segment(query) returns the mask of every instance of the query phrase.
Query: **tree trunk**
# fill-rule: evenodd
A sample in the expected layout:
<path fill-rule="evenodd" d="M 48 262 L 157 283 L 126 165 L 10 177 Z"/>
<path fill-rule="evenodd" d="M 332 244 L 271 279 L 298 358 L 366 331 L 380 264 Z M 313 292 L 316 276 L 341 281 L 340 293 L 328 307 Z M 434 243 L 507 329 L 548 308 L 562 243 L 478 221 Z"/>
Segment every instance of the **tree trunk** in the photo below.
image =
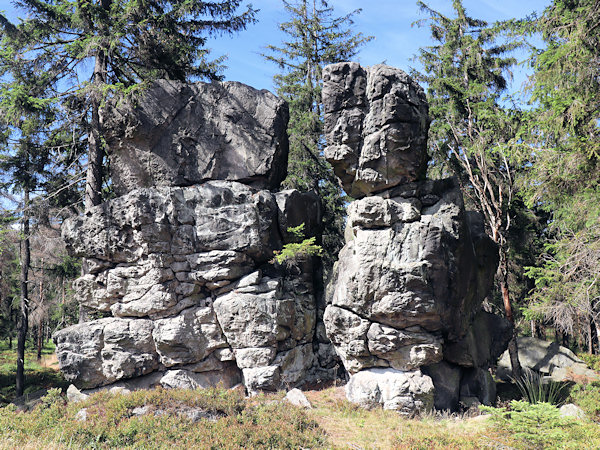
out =
<path fill-rule="evenodd" d="M 43 321 L 38 325 L 37 338 L 37 360 L 40 361 L 42 357 L 43 340 L 44 332 L 44 326 Z"/>
<path fill-rule="evenodd" d="M 28 275 L 30 263 L 30 245 L 29 236 L 30 232 L 29 225 L 29 191 L 25 188 L 24 197 L 23 228 L 23 236 L 21 244 L 21 262 L 20 285 L 21 290 L 20 313 L 18 324 L 17 357 L 16 388 L 16 396 L 22 396 L 24 392 L 24 369 L 25 345 L 28 326 Z"/>
<path fill-rule="evenodd" d="M 86 174 L 86 182 L 84 204 L 86 212 L 92 207 L 100 204 L 102 200 L 103 162 L 105 150 L 102 140 L 103 131 L 103 118 L 100 110 L 101 98 L 101 87 L 107 83 L 107 56 L 105 50 L 101 45 L 96 52 L 93 79 L 93 88 L 91 98 L 91 118 L 90 129 L 88 133 L 88 164 Z M 104 10 L 109 10 L 112 0 L 101 0 L 100 2 Z M 99 28 L 101 37 L 107 33 L 107 32 L 101 21 Z"/>
<path fill-rule="evenodd" d="M 520 380 L 522 377 L 522 370 L 518 356 L 517 331 L 515 324 L 508 285 L 508 266 L 506 256 L 501 249 L 500 264 L 500 286 L 505 310 L 506 318 L 512 323 L 513 327 L 512 337 L 508 345 L 508 349 L 511 362 L 512 375 L 515 380 Z"/>

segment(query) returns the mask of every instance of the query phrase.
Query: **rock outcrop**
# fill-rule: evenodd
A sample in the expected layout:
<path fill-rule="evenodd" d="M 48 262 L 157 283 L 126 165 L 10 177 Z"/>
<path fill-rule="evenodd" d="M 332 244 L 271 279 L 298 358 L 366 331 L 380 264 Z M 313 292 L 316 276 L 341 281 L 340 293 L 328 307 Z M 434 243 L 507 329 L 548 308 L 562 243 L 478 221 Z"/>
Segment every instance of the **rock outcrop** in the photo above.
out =
<path fill-rule="evenodd" d="M 505 320 L 480 310 L 497 266 L 497 248 L 486 235 L 480 214 L 466 211 L 456 180 L 426 180 L 428 113 L 424 91 L 401 70 L 381 65 L 365 69 L 354 63 L 342 63 L 325 68 L 323 96 L 328 147 L 325 152 L 346 192 L 356 200 L 349 205 L 345 247 L 341 251 L 324 301 L 317 291 L 319 268 L 312 259 L 300 259 L 292 268 L 271 264 L 273 254 L 295 238 L 287 229 L 304 223 L 307 236 L 319 235 L 321 219 L 319 199 L 314 195 L 291 190 L 276 192 L 287 171 L 287 105 L 271 94 L 237 83 L 187 84 L 163 80 L 154 83 L 134 100 L 113 102 L 106 121 L 113 183 L 118 197 L 64 222 L 62 234 L 71 252 L 84 258 L 84 271 L 73 285 L 85 321 L 55 333 L 59 363 L 66 379 L 81 389 L 125 391 L 154 386 L 189 388 L 243 385 L 249 393 L 293 387 L 334 376 L 340 359 L 350 376 L 346 389 L 347 398 L 368 408 L 378 405 L 410 415 L 432 408 L 455 409 L 460 401 L 491 403 L 496 389 L 487 369 L 505 349 L 512 330 Z"/>
<path fill-rule="evenodd" d="M 174 81 L 160 80 L 155 82 L 137 99 L 126 101 L 115 101 L 108 115 L 105 128 L 110 132 L 104 137 L 108 143 L 114 189 L 119 196 L 139 187 L 174 186 L 188 186 L 210 180 L 223 180 L 238 181 L 262 189 L 276 189 L 286 176 L 288 148 L 287 132 L 288 110 L 286 103 L 266 90 L 259 91 L 249 86 L 236 82 L 190 84 Z"/>
<path fill-rule="evenodd" d="M 55 336 L 59 363 L 66 379 L 80 388 L 89 389 L 152 375 L 152 383 L 168 387 L 233 386 L 242 382 L 249 392 L 299 385 L 332 371 L 318 366 L 319 345 L 315 335 L 317 316 L 312 261 L 302 261 L 292 272 L 269 263 L 275 251 L 292 238 L 286 229 L 304 223 L 308 236 L 320 232 L 320 206 L 317 196 L 293 191 L 271 192 L 263 187 L 274 188 L 285 174 L 287 105 L 271 94 L 236 83 L 186 84 L 159 81 L 146 92 L 136 107 L 124 103 L 112 111 L 114 123 L 126 124 L 122 130 L 116 126 L 110 139 L 113 181 L 121 196 L 95 207 L 82 216 L 65 221 L 62 235 L 73 254 L 84 257 L 84 273 L 74 284 L 76 296 L 89 317 L 103 317 L 60 330 Z"/>
<path fill-rule="evenodd" d="M 454 179 L 423 180 L 427 162 L 426 142 L 428 125 L 427 108 L 424 91 L 402 71 L 386 66 L 376 66 L 365 69 L 354 63 L 343 63 L 325 67 L 323 89 L 327 143 L 326 154 L 346 191 L 353 197 L 362 197 L 349 205 L 345 245 L 340 253 L 328 291 L 324 321 L 327 333 L 351 378 L 345 390 L 350 400 L 367 406 L 379 403 L 407 414 L 435 406 L 442 409 L 455 409 L 461 397 L 477 396 L 482 402 L 490 403 L 486 366 L 506 348 L 502 319 L 480 312 L 481 304 L 490 289 L 498 260 L 496 247 L 485 234 L 481 215 L 465 211 L 459 186 Z M 486 328 L 497 318 L 501 326 Z"/>
<path fill-rule="evenodd" d="M 424 178 L 427 166 L 426 138 L 429 125 L 428 108 L 424 92 L 406 73 L 385 65 L 362 68 L 358 63 L 343 63 L 329 66 L 324 73 L 323 101 L 325 116 L 325 133 L 327 141 L 325 156 L 332 165 L 345 190 L 351 197 L 358 198 L 388 189 L 394 186 Z"/>

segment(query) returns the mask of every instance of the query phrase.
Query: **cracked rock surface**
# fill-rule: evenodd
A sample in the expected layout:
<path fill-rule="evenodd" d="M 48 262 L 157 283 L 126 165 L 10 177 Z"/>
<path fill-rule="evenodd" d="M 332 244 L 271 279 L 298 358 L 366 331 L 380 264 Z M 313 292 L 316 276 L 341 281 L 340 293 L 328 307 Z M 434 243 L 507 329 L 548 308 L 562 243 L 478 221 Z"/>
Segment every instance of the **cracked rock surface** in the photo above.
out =
<path fill-rule="evenodd" d="M 271 259 L 292 237 L 287 229 L 304 223 L 307 237 L 320 233 L 321 211 L 317 195 L 289 190 L 273 192 L 287 173 L 287 104 L 267 91 L 259 91 L 239 83 L 181 83 L 159 79 L 135 99 L 113 104 L 108 122 L 112 178 L 118 197 L 90 209 L 83 215 L 66 220 L 61 231 L 71 253 L 84 258 L 83 275 L 74 282 L 76 296 L 81 305 L 83 322 L 55 333 L 60 368 L 68 381 L 83 389 L 155 385 L 190 388 L 243 383 L 249 393 L 299 385 L 332 375 L 337 362 L 323 332 L 316 338 L 318 308 L 313 283 L 314 261 L 301 259 L 292 269 L 272 265 Z"/>
<path fill-rule="evenodd" d="M 510 330 L 501 318 L 481 312 L 481 304 L 490 289 L 498 262 L 497 249 L 485 233 L 481 214 L 465 211 L 461 192 L 456 179 L 426 180 L 428 109 L 424 91 L 402 70 L 382 65 L 364 68 L 355 63 L 340 63 L 325 67 L 323 95 L 327 144 L 325 153 L 346 192 L 358 199 L 349 204 L 344 246 L 340 253 L 327 289 L 327 305 L 323 319 L 327 334 L 351 378 L 345 389 L 348 399 L 369 408 L 378 404 L 408 415 L 434 407 L 455 410 L 461 397 L 478 397 L 487 404 L 492 396 L 485 370 L 506 346 Z"/>

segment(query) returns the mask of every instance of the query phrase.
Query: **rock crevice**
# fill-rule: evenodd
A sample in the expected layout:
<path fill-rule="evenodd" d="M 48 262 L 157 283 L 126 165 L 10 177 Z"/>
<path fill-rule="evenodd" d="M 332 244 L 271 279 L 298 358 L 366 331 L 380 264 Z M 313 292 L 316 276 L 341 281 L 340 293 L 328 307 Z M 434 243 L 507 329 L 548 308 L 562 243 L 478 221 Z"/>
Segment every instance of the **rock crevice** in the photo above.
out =
<path fill-rule="evenodd" d="M 402 71 L 383 65 L 364 68 L 355 63 L 341 63 L 325 67 L 323 95 L 325 108 L 326 155 L 345 190 L 356 200 L 349 204 L 345 245 L 339 255 L 327 292 L 327 306 L 324 317 L 326 331 L 350 376 L 345 392 L 350 400 L 369 407 L 379 404 L 406 414 L 432 408 L 457 409 L 460 397 L 477 397 L 480 402 L 490 402 L 488 366 L 505 345 L 510 331 L 493 335 L 504 319 L 480 311 L 482 302 L 489 291 L 498 262 L 497 249 L 484 232 L 482 218 L 476 213 L 465 211 L 462 195 L 455 179 L 426 180 L 428 109 L 423 90 Z M 479 340 L 488 344 L 486 349 L 479 348 Z"/>

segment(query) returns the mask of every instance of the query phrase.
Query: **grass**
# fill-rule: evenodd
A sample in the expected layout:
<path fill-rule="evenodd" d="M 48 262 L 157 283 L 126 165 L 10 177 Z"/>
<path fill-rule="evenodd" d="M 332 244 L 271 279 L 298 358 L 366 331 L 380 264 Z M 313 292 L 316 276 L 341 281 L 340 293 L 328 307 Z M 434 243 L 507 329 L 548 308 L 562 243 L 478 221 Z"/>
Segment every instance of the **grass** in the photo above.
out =
<path fill-rule="evenodd" d="M 52 389 L 43 402 L 30 412 L 19 412 L 11 405 L 0 408 L 0 449 L 127 448 L 171 448 L 175 446 L 186 448 L 318 448 L 369 449 L 374 448 L 421 449 L 538 448 L 600 448 L 600 426 L 592 421 L 582 422 L 558 419 L 554 407 L 544 404 L 533 405 L 513 403 L 514 407 L 496 408 L 496 414 L 468 418 L 455 415 L 430 414 L 420 418 L 406 419 L 391 411 L 362 409 L 345 400 L 343 387 L 305 392 L 314 407 L 309 410 L 302 410 L 281 401 L 283 394 L 262 395 L 247 400 L 240 392 L 219 389 L 197 390 L 167 390 L 139 391 L 127 395 L 99 393 L 78 404 L 67 403 L 60 389 Z M 28 366 L 29 388 L 57 386 L 64 389 L 65 385 L 51 363 L 46 367 L 36 364 L 34 355 L 30 355 Z M 599 388 L 594 385 L 574 391 L 573 399 L 586 407 L 591 417 L 596 417 Z M 13 355 L 5 348 L 0 348 L 0 363 L 3 373 L 14 371 Z M 195 421 L 188 416 L 190 411 L 202 411 L 206 418 Z M 133 413 L 137 407 L 145 407 L 146 414 L 138 416 Z M 77 420 L 81 409 L 86 409 L 86 421 Z M 12 375 L 3 381 L 12 383 Z"/>
<path fill-rule="evenodd" d="M 58 366 L 54 351 L 54 346 L 52 342 L 48 342 L 42 349 L 42 360 L 37 362 L 37 351 L 32 348 L 27 348 L 25 358 L 25 394 L 29 394 L 42 389 L 48 389 L 52 387 L 66 388 L 69 385 L 64 380 L 58 371 Z M 16 351 L 14 347 L 10 350 L 6 341 L 0 341 L 0 406 L 3 406 L 15 399 Z"/>

